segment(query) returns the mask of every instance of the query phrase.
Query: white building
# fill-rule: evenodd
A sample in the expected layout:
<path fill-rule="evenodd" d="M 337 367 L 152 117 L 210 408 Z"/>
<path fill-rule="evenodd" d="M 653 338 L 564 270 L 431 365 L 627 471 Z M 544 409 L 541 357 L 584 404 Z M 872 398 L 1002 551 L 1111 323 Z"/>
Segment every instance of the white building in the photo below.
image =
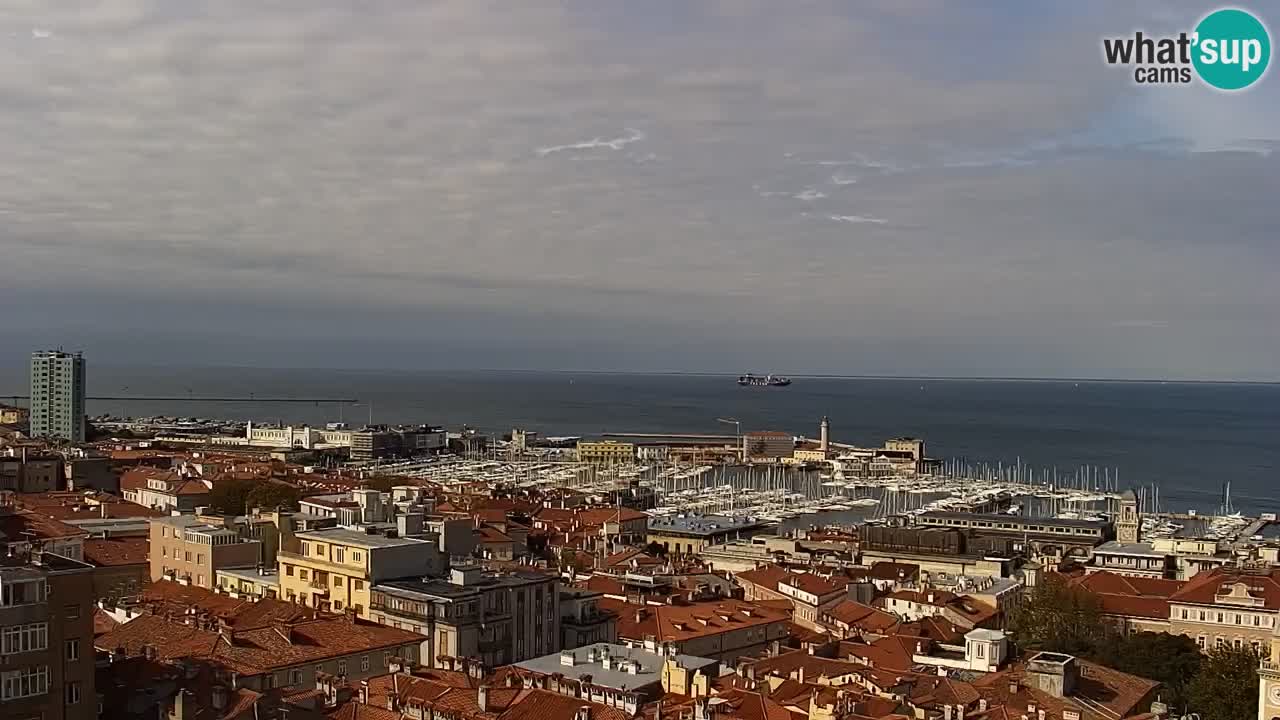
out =
<path fill-rule="evenodd" d="M 53 438 L 79 443 L 85 442 L 85 366 L 81 352 L 71 353 L 55 350 L 32 352 L 30 368 L 30 409 L 29 420 L 31 436 Z"/>

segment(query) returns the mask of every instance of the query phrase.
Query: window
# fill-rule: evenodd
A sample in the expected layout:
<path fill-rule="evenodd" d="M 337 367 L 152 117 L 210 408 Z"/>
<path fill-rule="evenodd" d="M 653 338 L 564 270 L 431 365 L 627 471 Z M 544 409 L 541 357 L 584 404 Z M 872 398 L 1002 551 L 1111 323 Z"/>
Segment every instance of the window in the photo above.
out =
<path fill-rule="evenodd" d="M 337 661 L 337 674 L 341 675 L 345 675 L 347 671 L 347 664 L 345 659 L 341 659 Z"/>
<path fill-rule="evenodd" d="M 74 705 L 79 703 L 81 698 L 81 684 L 78 682 L 68 682 L 65 687 L 65 703 L 68 705 Z"/>
<path fill-rule="evenodd" d="M 309 543 L 303 542 L 301 545 L 302 555 L 309 555 Z"/>
<path fill-rule="evenodd" d="M 363 585 L 363 581 L 357 578 L 354 582 L 354 586 L 355 590 L 360 591 L 364 589 Z"/>
<path fill-rule="evenodd" d="M 333 606 L 335 611 L 336 610 L 341 610 L 344 604 L 340 601 L 334 601 Z"/>
<path fill-rule="evenodd" d="M 354 612 L 358 615 L 362 615 L 364 610 L 362 604 L 355 604 L 353 607 Z"/>
<path fill-rule="evenodd" d="M 1205 635 L 1199 635 L 1197 639 L 1197 644 L 1201 649 L 1205 649 L 1207 644 L 1207 639 Z"/>
<path fill-rule="evenodd" d="M 333 551 L 334 555 L 335 562 L 341 563 L 345 562 L 345 549 L 340 547 L 335 547 Z"/>
<path fill-rule="evenodd" d="M 47 693 L 49 678 L 47 665 L 6 672 L 0 675 L 0 699 L 9 700 L 40 695 Z"/>
<path fill-rule="evenodd" d="M 81 608 L 79 604 L 69 604 L 64 606 L 64 615 L 66 619 L 78 619 L 81 615 Z"/>
<path fill-rule="evenodd" d="M 67 661 L 79 661 L 79 639 L 71 639 L 64 642 L 64 656 Z"/>
<path fill-rule="evenodd" d="M 47 646 L 47 623 L 36 623 L 32 624 L 12 626 L 4 628 L 1 644 L 4 655 L 25 652 L 45 650 Z"/>
<path fill-rule="evenodd" d="M 316 664 L 314 667 L 314 672 L 317 677 L 324 672 L 324 668 L 322 664 Z"/>
<path fill-rule="evenodd" d="M 1206 621 L 1206 615 L 1205 611 L 1201 610 L 1200 612 L 1199 610 L 1199 621 L 1203 622 Z"/>
<path fill-rule="evenodd" d="M 360 552 L 353 551 L 352 558 L 354 562 L 361 562 L 362 556 Z"/>
<path fill-rule="evenodd" d="M 289 685 L 300 685 L 303 681 L 303 673 L 301 669 L 291 669 L 289 672 Z"/>
<path fill-rule="evenodd" d="M 203 564 L 204 562 L 204 557 L 202 553 L 197 553 L 197 563 L 199 564 Z"/>
<path fill-rule="evenodd" d="M 333 583 L 334 587 L 342 587 L 342 576 L 336 574 L 333 578 Z"/>
<path fill-rule="evenodd" d="M 1216 622 L 1220 624 L 1224 623 L 1224 613 L 1220 612 L 1219 611 L 1216 615 L 1217 618 Z"/>
<path fill-rule="evenodd" d="M 298 573 L 298 577 L 302 580 L 308 580 L 308 570 L 304 568 L 299 568 Z"/>
<path fill-rule="evenodd" d="M 205 583 L 205 576 L 202 574 L 197 574 L 197 585 L 204 587 Z"/>
<path fill-rule="evenodd" d="M 1187 620 L 1189 615 L 1189 613 L 1188 609 L 1182 607 L 1181 612 L 1181 617 L 1183 620 Z"/>
<path fill-rule="evenodd" d="M 162 557 L 163 557 L 167 558 L 169 555 L 167 546 L 162 546 Z"/>
<path fill-rule="evenodd" d="M 286 576 L 294 576 L 294 566 L 286 564 L 285 569 Z"/>
<path fill-rule="evenodd" d="M 392 656 L 392 652 L 388 651 L 384 651 L 383 653 L 382 664 L 384 668 L 389 665 Z"/>
<path fill-rule="evenodd" d="M 361 657 L 361 671 L 366 673 L 369 669 L 369 655 L 365 655 Z"/>
<path fill-rule="evenodd" d="M 1222 636 L 1217 636 L 1215 640 L 1215 647 L 1220 649 L 1226 646 L 1226 639 Z"/>
<path fill-rule="evenodd" d="M 1239 649 L 1243 648 L 1243 639 L 1239 637 L 1235 637 L 1233 641 L 1233 646 L 1235 649 Z"/>

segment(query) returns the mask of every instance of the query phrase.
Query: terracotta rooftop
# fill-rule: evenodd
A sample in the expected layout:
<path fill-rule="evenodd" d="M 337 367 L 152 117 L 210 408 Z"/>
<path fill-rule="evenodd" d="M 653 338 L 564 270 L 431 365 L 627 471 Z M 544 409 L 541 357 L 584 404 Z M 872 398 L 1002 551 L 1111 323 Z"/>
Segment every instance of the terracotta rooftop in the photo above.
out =
<path fill-rule="evenodd" d="M 18 510 L 11 513 L 0 515 L 0 539 L 12 542 L 21 542 L 29 540 L 49 540 L 80 537 L 87 537 L 88 533 L 79 528 L 48 517 L 38 512 L 27 510 Z"/>
<path fill-rule="evenodd" d="M 1169 602 L 1187 583 L 1183 581 L 1121 576 L 1107 571 L 1101 571 L 1069 579 L 1070 584 L 1095 596 L 1100 604 L 1103 613 L 1111 615 L 1157 619 L 1167 619 L 1169 615 Z"/>
<path fill-rule="evenodd" d="M 274 623 L 266 627 L 220 633 L 173 621 L 158 615 L 143 615 L 95 639 L 95 647 L 108 652 L 123 647 L 127 656 L 141 655 L 145 646 L 153 647 L 161 660 L 171 661 L 186 658 L 205 661 L 244 675 L 254 675 L 357 653 L 390 650 L 422 642 L 424 638 L 415 633 L 356 620 L 349 617 L 319 619 L 290 624 Z"/>
<path fill-rule="evenodd" d="M 605 598 L 598 602 L 601 609 L 618 614 L 617 637 L 638 640 L 652 636 L 659 642 L 676 642 L 754 627 L 790 621 L 790 613 L 771 608 L 765 608 L 746 601 L 730 600 L 702 602 L 685 605 L 654 605 L 638 606 L 610 598 Z"/>
<path fill-rule="evenodd" d="M 1219 568 L 1206 572 L 1201 572 L 1190 579 L 1179 589 L 1169 597 L 1169 602 L 1205 605 L 1213 605 L 1218 602 L 1217 598 L 1236 592 L 1251 598 L 1262 600 L 1265 608 L 1273 612 L 1280 609 L 1280 568 L 1274 568 L 1264 572 L 1247 572 L 1234 569 Z"/>
<path fill-rule="evenodd" d="M 149 540 L 145 537 L 112 537 L 108 538 L 87 538 L 83 544 L 83 555 L 86 562 L 100 567 L 148 564 L 149 554 Z"/>
<path fill-rule="evenodd" d="M 295 622 L 320 618 L 332 619 L 337 616 L 320 612 L 297 604 L 275 599 L 252 600 L 235 598 L 192 585 L 185 585 L 169 580 L 160 580 L 150 584 L 140 593 L 139 602 L 161 615 L 167 612 L 171 617 L 189 616 L 191 608 L 208 613 L 212 618 L 220 618 L 235 629 L 244 629 L 267 626 L 279 622 Z"/>

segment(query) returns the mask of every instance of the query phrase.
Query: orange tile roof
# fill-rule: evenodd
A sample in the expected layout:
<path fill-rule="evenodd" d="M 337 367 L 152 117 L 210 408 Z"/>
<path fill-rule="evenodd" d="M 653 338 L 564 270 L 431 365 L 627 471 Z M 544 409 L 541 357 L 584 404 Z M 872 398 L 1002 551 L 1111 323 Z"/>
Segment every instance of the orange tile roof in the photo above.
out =
<path fill-rule="evenodd" d="M 693 603 L 686 605 L 671 605 L 639 606 L 606 597 L 599 601 L 599 608 L 618 614 L 617 637 L 640 641 L 651 635 L 660 642 L 677 642 L 731 632 L 746 628 L 790 621 L 790 613 L 744 601 L 728 600 Z"/>
<path fill-rule="evenodd" d="M 28 540 L 48 540 L 89 536 L 87 532 L 77 527 L 58 521 L 31 510 L 18 510 L 10 514 L 0 515 L 0 538 L 13 542 L 22 542 Z"/>
<path fill-rule="evenodd" d="M 841 601 L 825 611 L 826 615 L 839 622 L 857 629 L 870 632 L 880 632 L 898 625 L 899 621 L 896 615 L 847 599 Z"/>
<path fill-rule="evenodd" d="M 1169 615 L 1169 601 L 1188 583 L 1181 581 L 1147 578 L 1127 577 L 1106 571 L 1101 571 L 1069 579 L 1070 585 L 1085 591 L 1096 597 L 1104 614 L 1128 617 L 1139 617 L 1153 619 L 1167 619 Z"/>
<path fill-rule="evenodd" d="M 214 618 L 221 618 L 236 629 L 244 629 L 267 626 L 280 622 L 295 622 L 320 618 L 334 618 L 338 615 L 319 612 L 297 604 L 275 599 L 238 599 L 200 587 L 183 584 L 168 580 L 161 580 L 149 584 L 140 594 L 138 602 L 153 609 L 158 614 L 168 613 L 175 617 L 188 615 L 191 608 L 204 611 Z"/>
<path fill-rule="evenodd" d="M 158 615 L 143 615 L 95 639 L 95 646 L 105 652 L 123 647 L 127 656 L 141 655 L 144 646 L 154 646 L 160 659 L 170 661 L 186 658 L 205 661 L 244 675 L 253 675 L 358 653 L 388 650 L 422 642 L 423 636 L 403 630 L 355 620 L 349 617 L 319 619 L 290 624 L 278 623 L 265 627 L 219 633 L 172 621 Z"/>
<path fill-rule="evenodd" d="M 623 710 L 548 691 L 537 689 L 530 689 L 498 716 L 499 720 L 574 720 L 579 709 L 586 708 L 589 720 L 628 720 L 628 716 Z"/>
<path fill-rule="evenodd" d="M 1264 573 L 1246 572 L 1228 568 L 1218 568 L 1208 572 L 1201 572 L 1190 579 L 1176 592 L 1169 597 L 1170 602 L 1209 605 L 1217 604 L 1217 596 L 1229 593 L 1234 585 L 1243 584 L 1251 597 L 1263 600 L 1265 609 L 1272 611 L 1280 610 L 1280 568 L 1274 568 Z"/>
<path fill-rule="evenodd" d="M 112 537 L 110 538 L 87 538 L 83 544 L 83 552 L 84 560 L 96 566 L 118 566 L 147 564 L 149 556 L 149 540 L 145 537 Z"/>

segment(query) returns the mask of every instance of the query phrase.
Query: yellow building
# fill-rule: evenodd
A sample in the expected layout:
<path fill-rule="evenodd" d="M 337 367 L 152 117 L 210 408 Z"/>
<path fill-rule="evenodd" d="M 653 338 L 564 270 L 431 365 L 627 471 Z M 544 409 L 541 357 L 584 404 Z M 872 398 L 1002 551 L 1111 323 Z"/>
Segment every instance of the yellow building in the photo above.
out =
<path fill-rule="evenodd" d="M 577 457 L 580 462 L 601 465 L 613 465 L 634 462 L 636 455 L 636 446 L 632 443 L 627 443 L 610 440 L 601 441 L 578 441 L 577 446 Z"/>
<path fill-rule="evenodd" d="M 382 580 L 438 574 L 443 572 L 442 558 L 437 543 L 422 539 L 398 537 L 393 530 L 375 534 L 342 528 L 297 532 L 295 547 L 280 550 L 278 576 L 281 599 L 300 602 L 306 606 L 328 611 L 350 610 L 367 619 L 369 615 L 371 585 Z"/>

